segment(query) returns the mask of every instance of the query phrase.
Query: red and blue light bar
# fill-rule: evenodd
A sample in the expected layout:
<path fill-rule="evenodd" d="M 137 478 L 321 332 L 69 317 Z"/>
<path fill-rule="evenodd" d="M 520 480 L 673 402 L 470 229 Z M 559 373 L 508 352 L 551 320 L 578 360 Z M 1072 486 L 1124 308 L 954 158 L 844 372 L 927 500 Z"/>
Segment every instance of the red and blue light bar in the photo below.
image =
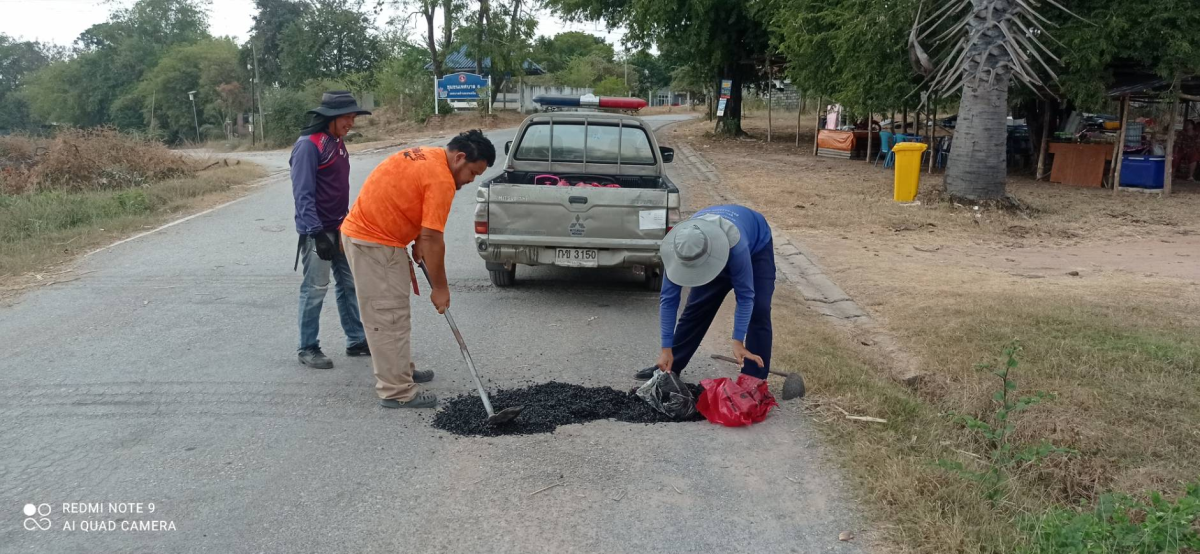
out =
<path fill-rule="evenodd" d="M 574 96 L 539 95 L 533 98 L 534 102 L 544 106 L 565 107 L 585 107 L 619 109 L 640 109 L 646 107 L 647 102 L 641 98 L 621 97 L 604 97 L 592 95 Z"/>

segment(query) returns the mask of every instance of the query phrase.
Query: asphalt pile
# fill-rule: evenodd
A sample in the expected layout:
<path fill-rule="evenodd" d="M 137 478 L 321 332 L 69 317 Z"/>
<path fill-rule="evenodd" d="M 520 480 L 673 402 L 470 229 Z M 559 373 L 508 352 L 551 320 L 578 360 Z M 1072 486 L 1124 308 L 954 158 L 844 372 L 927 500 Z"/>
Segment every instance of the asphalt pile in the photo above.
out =
<path fill-rule="evenodd" d="M 646 402 L 634 394 L 635 389 L 623 391 L 607 387 L 588 387 L 557 382 L 550 382 L 521 388 L 500 390 L 489 396 L 496 412 L 508 407 L 523 406 L 524 410 L 514 421 L 491 428 L 486 423 L 487 415 L 480 398 L 474 395 L 462 395 L 448 400 L 432 419 L 432 427 L 463 436 L 488 436 L 523 435 L 553 432 L 558 426 L 607 419 L 614 419 L 621 422 L 649 424 L 683 421 L 700 421 L 704 419 L 698 412 L 686 420 L 675 420 L 657 411 Z M 697 398 L 703 390 L 699 385 L 686 384 Z"/>

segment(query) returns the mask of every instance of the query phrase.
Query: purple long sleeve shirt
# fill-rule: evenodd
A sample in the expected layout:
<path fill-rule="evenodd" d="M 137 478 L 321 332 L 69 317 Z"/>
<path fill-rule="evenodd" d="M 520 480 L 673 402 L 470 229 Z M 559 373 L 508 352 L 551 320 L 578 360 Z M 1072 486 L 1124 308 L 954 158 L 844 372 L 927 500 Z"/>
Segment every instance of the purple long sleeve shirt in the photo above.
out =
<path fill-rule="evenodd" d="M 746 207 L 735 205 L 721 205 L 705 208 L 695 213 L 693 218 L 712 214 L 730 222 L 739 230 L 740 238 L 736 244 L 731 245 L 729 258 L 721 275 L 726 276 L 730 279 L 735 294 L 736 304 L 732 339 L 744 342 L 753 310 L 755 294 L 751 256 L 770 246 L 772 237 L 770 227 L 763 215 Z M 672 282 L 664 276 L 660 297 L 660 319 L 661 347 L 666 348 L 672 347 L 682 287 Z"/>
<path fill-rule="evenodd" d="M 303 235 L 325 230 L 334 230 L 339 228 L 349 209 L 349 165 L 348 154 L 342 140 L 324 132 L 300 136 L 293 148 L 290 160 L 291 174 L 295 204 L 295 219 L 297 232 Z"/>

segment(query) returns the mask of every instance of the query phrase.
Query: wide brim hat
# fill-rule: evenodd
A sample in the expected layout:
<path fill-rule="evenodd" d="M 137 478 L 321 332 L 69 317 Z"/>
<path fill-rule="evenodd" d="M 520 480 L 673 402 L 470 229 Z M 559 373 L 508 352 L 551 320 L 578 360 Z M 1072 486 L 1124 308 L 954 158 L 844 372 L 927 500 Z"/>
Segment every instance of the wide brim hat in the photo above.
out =
<path fill-rule="evenodd" d="M 348 91 L 330 91 L 323 93 L 320 106 L 308 111 L 309 114 L 315 114 L 327 117 L 336 117 L 349 114 L 364 115 L 371 115 L 371 112 L 360 107 L 353 95 Z"/>
<path fill-rule="evenodd" d="M 721 273 L 727 263 L 730 253 L 729 238 L 717 223 L 703 219 L 689 219 L 675 226 L 665 237 L 660 248 L 660 255 L 663 262 L 666 276 L 670 281 L 680 286 L 695 287 L 709 283 Z"/>

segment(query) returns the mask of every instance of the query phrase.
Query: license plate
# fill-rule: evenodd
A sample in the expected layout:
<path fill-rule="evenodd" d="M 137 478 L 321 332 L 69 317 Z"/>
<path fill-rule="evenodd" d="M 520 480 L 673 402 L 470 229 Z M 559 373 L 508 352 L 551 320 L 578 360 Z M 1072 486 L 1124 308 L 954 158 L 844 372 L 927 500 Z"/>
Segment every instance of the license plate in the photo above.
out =
<path fill-rule="evenodd" d="M 555 265 L 567 267 L 598 267 L 598 251 L 594 249 L 562 248 L 555 248 Z"/>

